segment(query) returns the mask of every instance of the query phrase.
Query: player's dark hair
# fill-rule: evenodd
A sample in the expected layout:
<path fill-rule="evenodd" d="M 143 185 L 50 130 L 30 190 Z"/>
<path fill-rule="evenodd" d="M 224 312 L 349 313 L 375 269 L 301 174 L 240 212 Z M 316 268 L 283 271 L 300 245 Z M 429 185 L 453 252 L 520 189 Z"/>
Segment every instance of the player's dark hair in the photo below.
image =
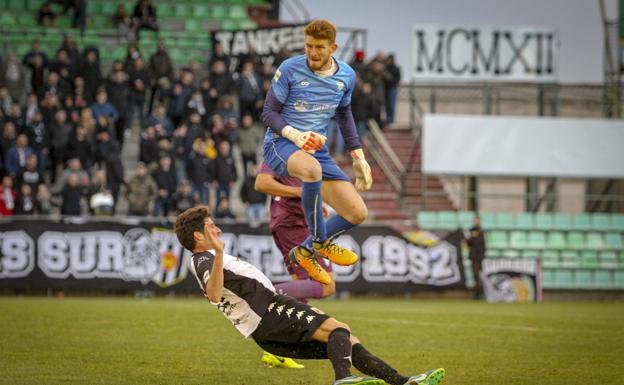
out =
<path fill-rule="evenodd" d="M 209 218 L 211 215 L 210 207 L 206 206 L 198 206 L 186 210 L 177 217 L 174 228 L 178 241 L 188 250 L 193 251 L 196 245 L 194 237 L 194 232 L 202 232 L 205 224 L 205 218 Z"/>
<path fill-rule="evenodd" d="M 335 43 L 336 33 L 336 28 L 334 24 L 327 20 L 321 19 L 316 19 L 311 22 L 306 26 L 304 30 L 305 34 L 311 36 L 316 39 L 327 39 L 331 45 L 332 44 Z"/>

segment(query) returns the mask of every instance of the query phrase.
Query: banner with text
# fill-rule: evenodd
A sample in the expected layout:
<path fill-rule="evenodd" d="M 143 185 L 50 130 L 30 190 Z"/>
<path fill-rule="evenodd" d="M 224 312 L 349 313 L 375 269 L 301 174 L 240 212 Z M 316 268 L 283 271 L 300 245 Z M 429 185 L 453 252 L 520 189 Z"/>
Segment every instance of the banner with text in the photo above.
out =
<path fill-rule="evenodd" d="M 556 82 L 558 77 L 559 35 L 555 28 L 547 27 L 474 27 L 456 26 L 414 25 L 412 37 L 412 79 L 420 81 L 508 81 L 531 82 Z"/>
<path fill-rule="evenodd" d="M 541 302 L 543 296 L 542 283 L 542 272 L 540 260 L 504 259 L 485 259 L 482 264 L 481 278 L 483 285 L 485 297 L 488 302 Z"/>
<path fill-rule="evenodd" d="M 147 289 L 159 292 L 192 292 L 197 290 L 197 283 L 188 270 L 188 264 L 191 253 L 182 248 L 171 229 L 173 224 L 167 222 L 153 223 L 144 222 L 133 225 L 114 222 L 91 222 L 76 224 L 47 221 L 15 221 L 0 224 L 0 289 L 37 290 L 54 289 L 94 291 L 127 291 Z M 333 266 L 338 291 L 344 290 L 356 293 L 404 293 L 425 289 L 466 288 L 461 260 L 461 232 L 453 232 L 425 246 L 414 244 L 392 229 L 381 226 L 360 226 L 337 239 L 337 243 L 354 251 L 361 256 L 361 261 L 351 266 Z M 292 279 L 285 268 L 282 255 L 274 243 L 266 225 L 256 228 L 243 224 L 221 224 L 226 253 L 243 258 L 261 270 L 275 283 Z"/>

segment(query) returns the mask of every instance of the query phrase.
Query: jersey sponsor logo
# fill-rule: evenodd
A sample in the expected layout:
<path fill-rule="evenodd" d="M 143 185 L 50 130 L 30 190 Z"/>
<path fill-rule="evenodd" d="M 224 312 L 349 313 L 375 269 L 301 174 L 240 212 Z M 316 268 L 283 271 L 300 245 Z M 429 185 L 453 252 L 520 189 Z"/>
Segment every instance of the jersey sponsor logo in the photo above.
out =
<path fill-rule="evenodd" d="M 338 104 L 332 104 L 328 103 L 311 105 L 311 104 L 304 100 L 299 99 L 294 102 L 294 109 L 299 112 L 313 112 L 330 111 L 335 110 L 338 106 Z"/>

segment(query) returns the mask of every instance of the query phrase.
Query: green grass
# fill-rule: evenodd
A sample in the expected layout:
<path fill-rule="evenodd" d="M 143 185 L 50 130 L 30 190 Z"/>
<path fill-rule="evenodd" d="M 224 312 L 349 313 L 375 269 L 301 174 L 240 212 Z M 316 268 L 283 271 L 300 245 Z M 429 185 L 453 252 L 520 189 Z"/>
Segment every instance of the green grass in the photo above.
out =
<path fill-rule="evenodd" d="M 244 340 L 222 315 L 203 299 L 67 298 L 63 299 L 0 297 L 0 384 L 201 384 L 264 385 L 333 384 L 333 372 L 328 361 L 304 361 L 306 368 L 302 370 L 269 369 L 260 363 L 261 350 L 252 342 Z M 414 373 L 441 366 L 447 369 L 447 385 L 528 385 L 621 384 L 624 377 L 624 303 L 616 302 L 551 303 L 518 305 L 469 302 L 384 299 L 354 299 L 345 301 L 318 301 L 314 304 L 349 325 L 365 346 L 404 373 Z"/>

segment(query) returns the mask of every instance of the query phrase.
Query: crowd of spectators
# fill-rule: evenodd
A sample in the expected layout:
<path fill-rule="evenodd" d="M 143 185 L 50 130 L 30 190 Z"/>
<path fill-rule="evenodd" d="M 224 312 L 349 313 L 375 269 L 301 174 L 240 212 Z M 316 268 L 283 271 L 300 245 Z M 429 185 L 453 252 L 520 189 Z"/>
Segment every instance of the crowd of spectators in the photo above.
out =
<path fill-rule="evenodd" d="M 175 69 L 163 40 L 149 58 L 143 56 L 135 44 L 129 43 L 126 60 L 113 62 L 107 72 L 100 62 L 98 47 L 86 47 L 80 51 L 69 34 L 50 58 L 35 39 L 31 50 L 21 59 L 9 51 L 0 62 L 0 176 L 0 215 L 42 214 L 57 213 L 65 215 L 112 215 L 116 213 L 137 216 L 163 216 L 172 215 L 198 203 L 212 205 L 216 218 L 232 218 L 232 189 L 237 181 L 241 182 L 237 198 L 245 205 L 247 217 L 256 224 L 264 217 L 264 195 L 255 191 L 253 185 L 265 130 L 258 118 L 275 69 L 273 64 L 263 63 L 253 50 L 232 60 L 217 42 L 206 67 L 195 62 Z M 391 57 L 376 56 L 372 61 L 357 68 L 360 80 L 353 96 L 353 110 L 360 133 L 365 134 L 365 121 L 369 118 L 381 119 L 382 110 L 387 121 L 391 121 L 393 109 L 390 105 L 400 74 L 394 72 Z M 125 170 L 121 153 L 135 154 L 138 163 L 132 170 Z M 237 168 L 233 148 L 242 161 Z M 339 156 L 343 149 L 336 143 L 334 149 Z M 120 212 L 118 203 L 123 200 L 124 208 Z"/>

